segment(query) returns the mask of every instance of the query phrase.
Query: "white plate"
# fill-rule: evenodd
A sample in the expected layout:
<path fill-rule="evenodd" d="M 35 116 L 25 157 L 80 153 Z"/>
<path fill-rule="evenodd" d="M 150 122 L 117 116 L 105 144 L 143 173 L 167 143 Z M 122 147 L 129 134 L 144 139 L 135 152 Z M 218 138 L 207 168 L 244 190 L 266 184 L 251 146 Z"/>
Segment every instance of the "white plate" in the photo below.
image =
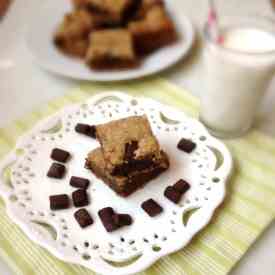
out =
<path fill-rule="evenodd" d="M 28 47 L 38 63 L 45 68 L 53 72 L 64 76 L 82 80 L 105 81 L 112 81 L 132 79 L 146 76 L 160 71 L 176 63 L 186 55 L 192 46 L 195 34 L 193 27 L 189 19 L 179 11 L 173 8 L 172 4 L 167 1 L 167 7 L 176 25 L 177 30 L 179 34 L 179 40 L 175 43 L 159 50 L 145 58 L 141 66 L 133 69 L 116 71 L 109 71 L 99 72 L 94 70 L 90 70 L 81 59 L 71 58 L 66 56 L 56 49 L 52 42 L 54 32 L 57 26 L 61 21 L 65 13 L 72 9 L 71 5 L 69 0 L 47 0 L 46 4 L 38 11 L 33 15 L 26 36 L 26 40 Z"/>
<path fill-rule="evenodd" d="M 226 183 L 232 168 L 232 161 L 230 153 L 222 143 L 208 134 L 205 128 L 199 122 L 172 108 L 149 99 L 130 97 L 120 92 L 100 93 L 83 104 L 67 107 L 51 117 L 44 120 L 17 142 L 16 148 L 0 165 L 0 193 L 4 198 L 9 216 L 22 228 L 29 238 L 41 245 L 62 260 L 83 265 L 96 272 L 108 275 L 121 275 L 132 274 L 142 271 L 164 256 L 183 248 L 210 220 L 215 210 L 225 198 Z M 137 114 L 147 114 L 153 130 L 165 152 L 170 156 L 170 169 L 126 199 L 118 196 L 84 167 L 85 159 L 89 151 L 99 146 L 96 140 L 75 133 L 74 129 L 75 123 L 101 123 Z M 75 190 L 68 183 L 72 175 L 91 178 L 91 185 L 88 190 L 91 203 L 87 208 L 96 223 L 82 230 L 72 216 L 76 210 L 73 206 L 67 210 L 51 212 L 49 208 L 49 195 L 65 193 L 69 195 Z M 123 228 L 112 233 L 106 233 L 97 214 L 98 210 L 111 205 L 118 213 L 129 213 L 135 220 L 131 226 Z M 49 158 L 51 150 L 56 147 L 65 149 L 72 153 L 72 159 L 66 164 L 67 172 L 65 179 L 57 180 L 47 178 L 46 174 L 53 160 Z M 162 196 L 166 187 L 181 178 L 187 180 L 192 186 L 177 206 Z M 155 199 L 164 209 L 163 214 L 151 219 L 140 207 L 141 203 L 150 198 Z M 177 149 L 177 143 L 183 137 L 191 139 L 198 145 L 190 155 Z"/>

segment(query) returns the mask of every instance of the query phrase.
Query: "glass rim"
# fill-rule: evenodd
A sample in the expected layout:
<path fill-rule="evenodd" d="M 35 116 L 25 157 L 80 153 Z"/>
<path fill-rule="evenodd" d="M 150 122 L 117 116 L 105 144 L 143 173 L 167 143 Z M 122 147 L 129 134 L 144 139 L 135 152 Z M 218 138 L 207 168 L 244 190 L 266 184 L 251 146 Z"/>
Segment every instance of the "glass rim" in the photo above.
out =
<path fill-rule="evenodd" d="M 250 56 L 258 56 L 275 55 L 275 49 L 273 50 L 269 50 L 262 52 L 254 51 L 256 52 L 250 51 L 248 52 L 240 50 L 227 48 L 213 40 L 210 35 L 208 29 L 209 31 L 209 26 L 207 22 L 206 22 L 203 29 L 203 35 L 206 41 L 214 47 L 229 53 L 241 55 Z M 274 26 L 275 28 L 275 21 L 272 17 L 264 16 L 254 15 L 254 17 L 263 22 L 264 21 Z M 232 15 L 234 16 L 223 16 L 226 18 L 237 18 L 242 19 L 253 20 L 252 18 L 253 14 L 252 16 L 238 16 Z M 275 36 L 275 31 L 274 33 L 274 38 Z"/>

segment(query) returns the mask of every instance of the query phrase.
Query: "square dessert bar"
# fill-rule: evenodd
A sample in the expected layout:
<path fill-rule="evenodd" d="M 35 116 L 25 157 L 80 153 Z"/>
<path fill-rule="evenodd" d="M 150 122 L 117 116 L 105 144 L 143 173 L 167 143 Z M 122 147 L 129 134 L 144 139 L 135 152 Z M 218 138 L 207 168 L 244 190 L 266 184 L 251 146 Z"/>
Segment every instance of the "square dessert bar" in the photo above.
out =
<path fill-rule="evenodd" d="M 160 5 L 155 5 L 150 9 L 146 12 L 144 18 L 134 21 L 129 23 L 128 28 L 133 36 L 136 51 L 140 54 L 146 54 L 151 52 L 159 48 L 169 44 L 175 41 L 177 37 L 176 31 L 173 23 L 171 19 L 167 13 L 164 6 Z"/>
<path fill-rule="evenodd" d="M 159 143 L 153 134 L 147 117 L 145 116 L 134 116 L 123 119 L 112 121 L 108 123 L 96 126 L 96 136 L 101 145 L 104 159 L 106 164 L 106 169 L 113 175 L 121 175 L 126 176 L 133 171 L 139 171 L 149 167 L 159 162 L 163 157 L 160 151 Z"/>
<path fill-rule="evenodd" d="M 59 26 L 56 32 L 54 37 L 54 41 L 55 45 L 66 53 L 76 56 L 85 57 L 88 48 L 89 42 L 89 35 L 92 30 L 97 29 L 104 25 L 106 20 L 103 15 L 94 14 L 84 9 L 78 9 L 65 15 L 63 22 Z"/>
<path fill-rule="evenodd" d="M 132 37 L 128 30 L 120 29 L 115 29 L 113 30 L 109 30 L 95 31 L 91 33 L 90 38 L 90 45 L 86 57 L 86 63 L 92 68 L 100 69 L 111 68 L 125 68 L 135 66 L 137 63 L 136 55 L 135 55 Z"/>
<path fill-rule="evenodd" d="M 136 11 L 136 10 L 140 3 L 140 0 L 73 0 L 74 4 L 77 8 L 82 7 L 88 8 L 90 10 L 94 12 L 101 13 L 105 14 L 109 21 L 110 25 L 113 24 L 113 25 L 123 23 L 123 21 Z"/>
<path fill-rule="evenodd" d="M 155 178 L 163 172 L 167 170 L 169 166 L 169 161 L 167 155 L 163 152 L 160 153 L 160 159 L 158 163 L 150 167 L 144 169 L 140 171 L 135 171 L 131 173 L 127 176 L 114 176 L 109 172 L 105 169 L 106 164 L 101 148 L 98 148 L 89 153 L 86 163 L 86 167 L 92 171 L 97 177 L 101 179 L 112 189 L 120 196 L 127 197 L 138 189 L 142 187 L 147 183 Z"/>
<path fill-rule="evenodd" d="M 91 0 L 71 0 L 71 1 L 75 8 L 80 8 L 87 7 L 89 5 L 90 1 Z"/>
<path fill-rule="evenodd" d="M 141 2 L 135 14 L 134 15 L 133 20 L 144 19 L 144 16 L 145 18 L 147 12 L 152 8 L 156 6 L 163 6 L 164 8 L 164 4 L 163 0 L 141 0 Z"/>
<path fill-rule="evenodd" d="M 66 14 L 63 21 L 58 28 L 55 34 L 54 38 L 54 42 L 57 47 L 62 50 L 66 53 L 76 56 L 81 56 L 79 57 L 85 56 L 86 51 L 88 47 L 88 42 L 87 38 L 89 33 L 93 27 L 93 21 L 90 14 L 84 10 L 78 10 L 70 13 Z"/>

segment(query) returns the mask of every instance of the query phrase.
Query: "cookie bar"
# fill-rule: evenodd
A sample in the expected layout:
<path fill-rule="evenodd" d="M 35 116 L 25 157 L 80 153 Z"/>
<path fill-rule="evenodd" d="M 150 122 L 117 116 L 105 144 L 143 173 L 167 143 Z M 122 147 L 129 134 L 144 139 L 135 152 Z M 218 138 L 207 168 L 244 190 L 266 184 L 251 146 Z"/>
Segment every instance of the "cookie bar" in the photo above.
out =
<path fill-rule="evenodd" d="M 72 3 L 76 9 L 80 8 L 84 8 L 89 6 L 90 0 L 71 0 Z"/>
<path fill-rule="evenodd" d="M 133 20 L 145 19 L 144 18 L 149 10 L 156 6 L 164 6 L 164 1 L 162 0 L 141 0 L 141 3 L 139 7 L 133 17 Z"/>
<path fill-rule="evenodd" d="M 128 19 L 137 9 L 140 4 L 140 0 L 73 0 L 74 4 L 76 8 L 82 8 L 84 7 L 89 9 L 90 11 L 98 13 L 104 14 L 106 18 L 109 22 L 109 25 L 118 25 L 122 23 Z"/>
<path fill-rule="evenodd" d="M 164 7 L 160 5 L 156 5 L 150 9 L 145 14 L 144 18 L 134 21 L 129 24 L 128 28 L 133 36 L 136 51 L 141 55 L 149 53 L 159 48 L 169 44 L 175 41 L 177 37 L 174 25 L 171 19 L 168 15 Z"/>
<path fill-rule="evenodd" d="M 86 57 L 86 62 L 89 67 L 96 69 L 104 69 L 127 68 L 132 67 L 137 65 L 137 61 L 136 56 L 134 49 L 132 37 L 130 33 L 126 30 L 122 29 L 116 29 L 112 30 L 106 30 L 96 31 L 91 33 L 88 51 Z"/>
<path fill-rule="evenodd" d="M 92 171 L 97 177 L 101 179 L 112 189 L 121 196 L 126 197 L 145 185 L 147 183 L 155 178 L 163 172 L 168 169 L 169 165 L 169 161 L 167 155 L 163 152 L 161 152 L 160 161 L 156 164 L 140 171 L 136 171 L 127 176 L 113 176 L 105 169 L 106 165 L 103 155 L 102 150 L 98 148 L 89 153 L 86 164 L 86 167 Z"/>
<path fill-rule="evenodd" d="M 96 126 L 96 136 L 101 145 L 106 165 L 106 169 L 113 175 L 121 175 L 126 176 L 133 171 L 139 171 L 152 166 L 155 163 L 159 163 L 163 157 L 160 151 L 160 147 L 157 140 L 153 134 L 147 117 L 145 116 L 134 116 L 123 119 L 112 121 L 108 123 L 99 125 Z"/>
<path fill-rule="evenodd" d="M 59 26 L 54 36 L 54 42 L 57 47 L 65 53 L 74 56 L 81 57 L 85 57 L 88 48 L 89 42 L 88 38 L 91 31 L 95 29 L 99 28 L 104 25 L 104 17 L 101 15 L 93 14 L 84 9 L 79 9 L 67 14 L 66 14 L 62 22 Z"/>

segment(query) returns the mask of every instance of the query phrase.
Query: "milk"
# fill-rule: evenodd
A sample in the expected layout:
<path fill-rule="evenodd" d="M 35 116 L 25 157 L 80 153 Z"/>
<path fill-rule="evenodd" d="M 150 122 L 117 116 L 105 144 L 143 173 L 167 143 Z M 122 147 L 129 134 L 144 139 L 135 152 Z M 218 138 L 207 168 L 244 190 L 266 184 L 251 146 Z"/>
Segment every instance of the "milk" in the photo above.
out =
<path fill-rule="evenodd" d="M 275 36 L 268 32 L 255 28 L 242 27 L 224 30 L 222 34 L 224 38 L 222 45 L 218 45 L 214 43 L 207 43 L 204 54 L 206 67 L 205 74 L 206 82 L 205 89 L 202 89 L 201 106 L 200 118 L 213 133 L 219 136 L 232 136 L 239 135 L 251 127 L 258 106 L 263 96 L 267 86 L 274 72 L 275 64 Z"/>
<path fill-rule="evenodd" d="M 260 53 L 275 50 L 275 36 L 265 31 L 255 28 L 240 28 L 231 30 L 224 32 L 224 40 L 222 44 L 225 48 L 234 50 L 243 51 L 246 53 Z"/>

